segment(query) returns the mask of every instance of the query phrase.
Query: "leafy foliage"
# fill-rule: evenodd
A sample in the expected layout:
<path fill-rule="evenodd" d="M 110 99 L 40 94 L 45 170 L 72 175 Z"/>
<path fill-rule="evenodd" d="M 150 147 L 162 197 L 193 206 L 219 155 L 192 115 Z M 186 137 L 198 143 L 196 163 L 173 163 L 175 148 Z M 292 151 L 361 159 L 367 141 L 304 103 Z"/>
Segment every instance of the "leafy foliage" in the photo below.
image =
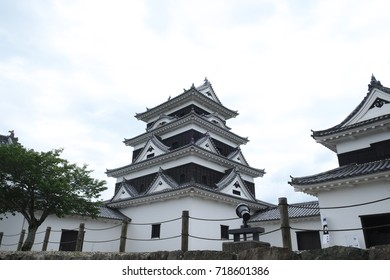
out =
<path fill-rule="evenodd" d="M 98 215 L 101 202 L 96 200 L 100 197 L 100 193 L 106 189 L 104 181 L 97 180 L 90 177 L 92 171 L 87 169 L 87 165 L 80 167 L 61 158 L 62 149 L 57 149 L 47 152 L 37 152 L 31 149 L 27 149 L 19 144 L 14 144 L 10 145 L 0 145 L 0 214 L 13 213 L 19 212 L 25 217 L 29 224 L 29 228 L 36 228 L 40 226 L 48 215 L 55 215 L 59 217 L 63 217 L 70 214 L 87 215 L 93 217 Z"/>

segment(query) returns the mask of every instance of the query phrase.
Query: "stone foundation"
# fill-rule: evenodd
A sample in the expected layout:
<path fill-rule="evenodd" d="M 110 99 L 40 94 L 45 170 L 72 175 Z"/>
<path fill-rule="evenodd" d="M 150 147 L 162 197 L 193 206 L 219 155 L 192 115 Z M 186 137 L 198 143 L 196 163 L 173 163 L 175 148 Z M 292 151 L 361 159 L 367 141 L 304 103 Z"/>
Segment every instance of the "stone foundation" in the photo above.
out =
<path fill-rule="evenodd" d="M 0 251 L 0 260 L 390 260 L 390 245 L 384 245 L 371 248 L 367 250 L 349 247 L 336 246 L 324 249 L 295 252 L 289 250 L 285 248 L 263 246 L 242 250 L 238 252 L 210 251 L 190 251 L 186 252 L 178 251 L 165 251 L 138 253 L 122 253 L 90 252 L 63 252 L 59 251 L 45 252 Z"/>

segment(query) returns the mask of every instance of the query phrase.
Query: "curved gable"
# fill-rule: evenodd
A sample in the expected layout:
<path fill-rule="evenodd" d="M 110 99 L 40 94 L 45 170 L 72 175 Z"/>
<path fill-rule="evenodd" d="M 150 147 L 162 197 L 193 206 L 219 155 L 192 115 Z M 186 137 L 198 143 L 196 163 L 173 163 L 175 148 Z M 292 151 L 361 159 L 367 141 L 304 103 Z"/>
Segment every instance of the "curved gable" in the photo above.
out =
<path fill-rule="evenodd" d="M 153 124 L 152 126 L 147 129 L 149 131 L 157 128 L 167 124 L 177 119 L 177 117 L 174 117 L 166 115 L 161 115 Z"/>
<path fill-rule="evenodd" d="M 218 150 L 215 146 L 208 132 L 207 132 L 204 137 L 201 138 L 197 141 L 196 141 L 195 145 L 216 154 L 220 154 Z"/>
<path fill-rule="evenodd" d="M 220 192 L 223 193 L 239 197 L 245 199 L 254 201 L 255 199 L 251 192 L 249 192 L 244 181 L 241 177 L 239 172 L 235 169 L 233 169 L 228 175 L 221 179 L 221 181 L 216 184 Z"/>
<path fill-rule="evenodd" d="M 174 180 L 169 176 L 163 173 L 163 169 L 162 171 L 161 167 L 158 173 L 153 181 L 147 190 L 146 189 L 145 195 L 151 194 L 157 192 L 163 191 L 164 190 L 176 188 L 178 185 L 175 180 Z"/>
<path fill-rule="evenodd" d="M 138 193 L 135 188 L 127 183 L 125 179 L 124 178 L 119 189 L 117 192 L 111 200 L 111 202 L 122 200 L 134 197 L 138 195 Z"/>
<path fill-rule="evenodd" d="M 238 147 L 236 151 L 232 152 L 231 154 L 226 157 L 229 159 L 235 161 L 244 165 L 249 166 L 249 165 L 244 156 L 240 148 Z"/>
<path fill-rule="evenodd" d="M 214 101 L 222 105 L 221 101 L 219 99 L 215 93 L 210 82 L 209 82 L 207 78 L 205 78 L 204 82 L 205 83 L 200 86 L 196 88 L 197 90 Z"/>
<path fill-rule="evenodd" d="M 169 152 L 169 148 L 160 141 L 159 141 L 155 135 L 151 135 L 151 136 L 140 153 L 134 161 L 135 163 L 140 162 L 149 158 L 151 158 Z"/>

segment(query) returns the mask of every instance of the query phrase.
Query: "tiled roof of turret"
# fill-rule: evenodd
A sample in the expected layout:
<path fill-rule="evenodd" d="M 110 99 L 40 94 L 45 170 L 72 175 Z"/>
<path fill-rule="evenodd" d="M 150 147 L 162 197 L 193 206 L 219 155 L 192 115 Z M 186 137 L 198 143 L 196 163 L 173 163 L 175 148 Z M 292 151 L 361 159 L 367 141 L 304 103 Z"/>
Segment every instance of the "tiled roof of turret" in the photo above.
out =
<path fill-rule="evenodd" d="M 171 193 L 175 193 L 177 191 L 183 191 L 188 190 L 195 189 L 209 193 L 232 199 L 237 200 L 246 201 L 244 202 L 256 204 L 263 208 L 275 207 L 275 205 L 257 199 L 253 201 L 245 199 L 232 195 L 220 192 L 218 189 L 213 189 L 207 186 L 197 183 L 193 182 L 189 182 L 183 184 L 174 186 L 173 188 L 169 188 L 162 190 L 154 192 L 150 194 L 143 193 L 136 196 L 108 202 L 107 204 L 111 207 L 116 207 L 115 205 L 123 204 L 124 203 L 134 201 L 138 199 L 142 199 L 150 197 L 155 197 L 164 196 Z"/>
<path fill-rule="evenodd" d="M 165 102 L 158 105 L 152 108 L 146 108 L 146 111 L 140 113 L 136 113 L 135 117 L 140 120 L 148 121 L 151 117 L 157 116 L 165 112 L 168 108 L 182 104 L 190 98 L 196 98 L 196 99 L 206 103 L 210 106 L 216 110 L 218 110 L 220 114 L 224 114 L 224 118 L 226 119 L 237 116 L 238 112 L 227 108 L 220 102 L 212 88 L 210 83 L 208 81 L 204 84 L 199 87 L 195 87 L 193 84 L 189 90 L 184 89 L 184 92 L 176 97 L 170 98 Z M 210 88 L 210 92 L 205 88 Z"/>
<path fill-rule="evenodd" d="M 130 146 L 139 144 L 145 141 L 150 135 L 154 133 L 157 135 L 159 135 L 168 131 L 176 130 L 178 127 L 182 127 L 190 123 L 195 123 L 198 125 L 200 125 L 207 130 L 213 131 L 215 133 L 219 135 L 223 135 L 223 137 L 228 139 L 239 144 L 245 144 L 249 142 L 248 137 L 243 137 L 236 134 L 223 127 L 221 127 L 209 121 L 203 116 L 201 116 L 193 112 L 180 118 L 178 118 L 167 124 L 163 126 L 159 126 L 152 131 L 153 132 L 147 131 L 142 134 L 136 136 L 132 138 L 125 138 L 123 142 L 127 145 L 131 145 Z"/>
<path fill-rule="evenodd" d="M 382 86 L 381 82 L 376 80 L 376 78 L 372 75 L 370 84 L 368 84 L 368 92 L 365 97 L 357 107 L 339 124 L 328 129 L 315 131 L 312 131 L 312 137 L 315 138 L 330 135 L 335 133 L 362 126 L 368 124 L 377 122 L 377 121 L 390 118 L 390 115 L 384 115 L 380 116 L 354 124 L 350 125 L 344 126 L 349 121 L 356 115 L 363 106 L 370 95 L 374 89 L 378 89 L 386 93 L 390 94 L 390 88 Z"/>
<path fill-rule="evenodd" d="M 101 206 L 99 209 L 99 212 L 98 217 L 101 218 L 111 219 L 120 220 L 127 219 L 128 217 L 122 214 L 122 213 L 115 209 L 110 208 L 105 206 Z"/>
<path fill-rule="evenodd" d="M 311 202 L 306 202 L 291 204 L 289 204 L 288 210 L 288 214 L 289 218 L 303 218 L 319 216 L 320 212 L 318 201 L 309 201 Z M 250 218 L 249 222 L 260 222 L 276 220 L 280 220 L 280 211 L 278 207 L 274 207 L 269 209 L 259 211 Z"/>
<path fill-rule="evenodd" d="M 323 183 L 330 182 L 338 180 L 346 179 L 369 175 L 387 171 L 390 171 L 390 159 L 385 159 L 387 160 L 383 160 L 365 163 L 359 164 L 351 164 L 342 166 L 328 171 L 313 175 L 309 176 L 301 177 L 291 177 L 290 185 L 311 185 Z"/>
<path fill-rule="evenodd" d="M 198 146 L 193 143 L 191 143 L 175 150 L 167 152 L 167 153 L 149 158 L 139 162 L 134 162 L 130 164 L 117 168 L 113 169 L 107 169 L 105 173 L 109 176 L 116 177 L 122 176 L 130 170 L 138 169 L 143 168 L 147 165 L 150 166 L 158 164 L 165 160 L 169 160 L 173 156 L 180 156 L 187 155 L 187 151 L 189 150 L 199 156 L 207 157 L 208 160 L 213 161 L 217 161 L 221 165 L 234 167 L 235 166 L 243 173 L 247 174 L 251 174 L 253 176 L 263 176 L 265 173 L 264 169 L 259 169 L 244 165 L 245 164 L 238 163 L 221 155 L 213 153 Z"/>

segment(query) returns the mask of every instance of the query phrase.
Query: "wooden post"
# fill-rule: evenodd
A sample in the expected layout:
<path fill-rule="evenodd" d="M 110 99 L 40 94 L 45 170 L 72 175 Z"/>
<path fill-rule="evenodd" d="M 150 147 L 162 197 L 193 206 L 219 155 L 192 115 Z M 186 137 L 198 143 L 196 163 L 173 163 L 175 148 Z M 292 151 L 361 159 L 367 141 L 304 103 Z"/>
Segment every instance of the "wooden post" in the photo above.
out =
<path fill-rule="evenodd" d="M 292 250 L 291 236 L 290 229 L 288 213 L 288 209 L 287 198 L 283 197 L 282 196 L 279 200 L 280 219 L 281 223 L 281 230 L 283 246 L 285 248 L 289 248 L 287 249 Z"/>
<path fill-rule="evenodd" d="M 129 222 L 127 218 L 123 219 L 122 224 L 120 240 L 119 252 L 125 252 L 127 236 L 128 222 Z"/>
<path fill-rule="evenodd" d="M 46 251 L 47 249 L 48 244 L 51 230 L 51 227 L 47 227 L 45 234 L 43 243 L 42 247 L 42 251 Z"/>
<path fill-rule="evenodd" d="M 181 245 L 181 249 L 183 252 L 187 252 L 188 251 L 189 233 L 189 211 L 182 211 L 182 226 Z"/>
<path fill-rule="evenodd" d="M 77 251 L 81 252 L 82 250 L 84 238 L 84 233 L 85 225 L 84 223 L 80 223 L 79 230 L 77 238 L 75 251 Z"/>
<path fill-rule="evenodd" d="M 18 251 L 20 251 L 22 247 L 24 239 L 25 234 L 25 230 L 24 228 L 21 232 L 18 245 L 17 250 Z"/>
<path fill-rule="evenodd" d="M 4 233 L 2 232 L 0 232 L 0 247 L 1 249 L 2 240 Z"/>

